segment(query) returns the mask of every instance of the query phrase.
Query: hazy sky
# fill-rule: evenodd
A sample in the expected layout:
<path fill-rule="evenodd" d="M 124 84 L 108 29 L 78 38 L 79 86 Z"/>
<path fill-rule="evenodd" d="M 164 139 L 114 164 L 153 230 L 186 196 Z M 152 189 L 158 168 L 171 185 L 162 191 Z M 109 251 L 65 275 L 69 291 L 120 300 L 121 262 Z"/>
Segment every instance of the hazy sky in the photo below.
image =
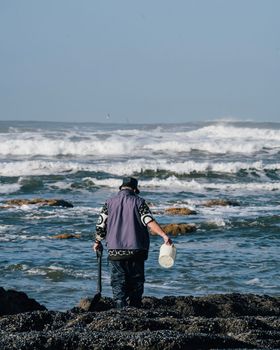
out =
<path fill-rule="evenodd" d="M 280 121 L 280 0 L 274 0 L 78 0 L 0 0 L 0 120 L 27 120 L 121 122 L 180 122 L 226 118 L 261 121 Z"/>

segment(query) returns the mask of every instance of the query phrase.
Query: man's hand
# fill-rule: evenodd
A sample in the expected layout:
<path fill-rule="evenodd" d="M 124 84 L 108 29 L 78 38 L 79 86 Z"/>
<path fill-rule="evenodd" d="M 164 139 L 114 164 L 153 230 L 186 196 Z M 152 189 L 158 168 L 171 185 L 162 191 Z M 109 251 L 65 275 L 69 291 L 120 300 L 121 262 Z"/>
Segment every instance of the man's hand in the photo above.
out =
<path fill-rule="evenodd" d="M 152 232 L 160 236 L 161 236 L 164 241 L 164 243 L 168 245 L 172 245 L 173 243 L 171 239 L 168 236 L 162 229 L 160 225 L 154 220 L 154 221 L 149 222 L 147 225 Z"/>
<path fill-rule="evenodd" d="M 173 243 L 171 239 L 166 235 L 162 238 L 164 239 L 164 243 L 167 245 L 172 245 Z"/>
<path fill-rule="evenodd" d="M 92 249 L 95 251 L 99 250 L 103 250 L 103 247 L 101 242 L 100 241 L 96 241 L 93 246 Z"/>

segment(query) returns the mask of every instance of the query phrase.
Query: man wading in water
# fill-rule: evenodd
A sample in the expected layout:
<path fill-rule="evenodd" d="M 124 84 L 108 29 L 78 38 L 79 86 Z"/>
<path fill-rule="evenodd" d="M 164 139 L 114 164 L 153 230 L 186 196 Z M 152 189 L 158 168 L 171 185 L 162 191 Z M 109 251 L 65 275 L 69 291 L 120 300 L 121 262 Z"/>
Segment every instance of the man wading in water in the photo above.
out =
<path fill-rule="evenodd" d="M 102 248 L 101 242 L 105 237 L 108 250 L 111 273 L 111 284 L 114 298 L 117 308 L 121 308 L 127 306 L 141 307 L 145 279 L 144 268 L 144 261 L 148 258 L 149 242 L 149 233 L 148 228 L 154 233 L 162 237 L 166 244 L 171 245 L 172 243 L 171 239 L 167 236 L 153 217 L 149 208 L 144 199 L 138 196 L 139 192 L 137 179 L 129 177 L 123 179 L 123 182 L 119 189 L 118 194 L 106 201 L 100 213 L 96 226 L 95 243 L 93 247 L 95 251 Z"/>

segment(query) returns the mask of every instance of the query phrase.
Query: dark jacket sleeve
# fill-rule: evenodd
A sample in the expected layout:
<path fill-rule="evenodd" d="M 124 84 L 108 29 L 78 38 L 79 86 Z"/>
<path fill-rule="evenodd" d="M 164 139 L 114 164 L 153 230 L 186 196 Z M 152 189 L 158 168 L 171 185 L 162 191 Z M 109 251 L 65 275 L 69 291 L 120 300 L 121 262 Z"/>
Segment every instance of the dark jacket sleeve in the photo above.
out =
<path fill-rule="evenodd" d="M 99 216 L 97 220 L 96 227 L 95 239 L 96 241 L 100 241 L 104 239 L 106 237 L 107 231 L 107 227 L 108 209 L 107 204 L 105 203 L 102 208 L 100 212 Z"/>
<path fill-rule="evenodd" d="M 139 208 L 139 212 L 141 219 L 143 225 L 146 226 L 151 222 L 155 220 L 156 219 L 154 219 L 149 207 L 148 206 L 145 200 L 143 200 L 143 201 Z"/>

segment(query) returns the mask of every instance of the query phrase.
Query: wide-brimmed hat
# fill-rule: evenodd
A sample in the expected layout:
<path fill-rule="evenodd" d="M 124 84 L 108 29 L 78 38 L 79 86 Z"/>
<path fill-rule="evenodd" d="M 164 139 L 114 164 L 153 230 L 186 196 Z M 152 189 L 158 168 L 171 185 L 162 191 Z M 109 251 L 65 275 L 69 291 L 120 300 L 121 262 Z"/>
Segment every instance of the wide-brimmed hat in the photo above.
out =
<path fill-rule="evenodd" d="M 131 189 L 135 190 L 136 195 L 137 194 L 141 193 L 140 192 L 138 188 L 138 183 L 137 179 L 136 179 L 132 177 L 125 177 L 124 179 L 123 177 L 123 182 L 121 186 L 119 188 L 121 191 L 122 187 L 128 187 L 133 188 Z"/>

